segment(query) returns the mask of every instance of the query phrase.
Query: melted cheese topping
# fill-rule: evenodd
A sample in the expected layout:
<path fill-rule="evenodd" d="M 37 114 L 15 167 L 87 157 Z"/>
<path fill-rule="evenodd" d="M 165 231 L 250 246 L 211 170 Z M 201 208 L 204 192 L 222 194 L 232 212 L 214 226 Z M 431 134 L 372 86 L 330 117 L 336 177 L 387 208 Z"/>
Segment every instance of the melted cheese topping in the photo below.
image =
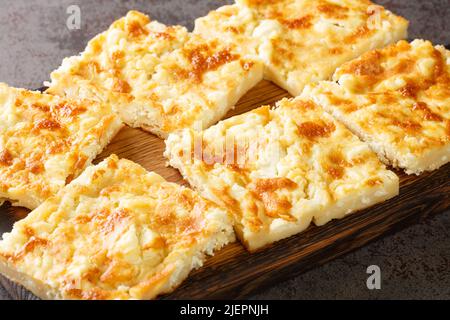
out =
<path fill-rule="evenodd" d="M 15 224 L 13 231 L 4 235 L 0 245 L 0 261 L 10 269 L 31 279 L 31 283 L 42 288 L 40 296 L 46 298 L 69 299 L 148 299 L 171 291 L 185 279 L 192 268 L 201 266 L 205 254 L 211 254 L 216 249 L 233 240 L 234 235 L 226 212 L 200 197 L 192 190 L 167 182 L 155 173 L 149 173 L 143 168 L 129 160 L 120 160 L 113 155 L 95 167 L 89 167 L 80 177 L 64 188 L 62 192 L 47 201 L 23 220 Z M 37 291 L 36 287 L 31 286 L 32 290 Z"/>
<path fill-rule="evenodd" d="M 221 42 L 226 42 L 239 47 L 237 49 L 246 54 L 257 54 L 258 39 L 252 37 L 253 32 L 259 23 L 253 11 L 248 8 L 236 5 L 228 5 L 220 7 L 216 10 L 210 12 L 205 16 L 195 20 L 195 27 L 193 32 L 209 39 L 220 39 Z"/>
<path fill-rule="evenodd" d="M 201 129 L 206 128 L 218 121 L 235 105 L 243 94 L 258 83 L 262 79 L 263 71 L 262 64 L 254 58 L 242 56 L 235 46 L 222 42 L 218 39 L 206 40 L 198 35 L 192 34 L 182 48 L 174 51 L 158 65 L 149 85 L 151 89 L 144 93 L 148 95 L 152 106 L 151 110 L 145 110 L 150 121 L 144 119 L 137 119 L 137 124 L 152 131 L 163 132 L 162 136 L 181 128 L 192 127 Z"/>
<path fill-rule="evenodd" d="M 319 225 L 392 197 L 398 193 L 398 179 L 395 174 L 387 170 L 372 151 L 354 135 L 311 101 L 296 99 L 280 101 L 276 110 L 264 107 L 224 121 L 200 133 L 189 130 L 168 136 L 166 154 L 171 166 L 179 169 L 185 178 L 206 197 L 232 210 L 234 214 L 236 232 L 250 250 L 258 249 L 270 243 L 302 231 L 308 227 L 312 219 Z"/>
<path fill-rule="evenodd" d="M 111 103 L 125 122 L 131 126 L 144 128 L 164 138 L 168 133 L 184 127 L 191 127 L 199 123 L 201 128 L 207 127 L 220 119 L 238 100 L 247 91 L 262 79 L 262 63 L 239 52 L 238 47 L 227 43 L 223 43 L 218 39 L 205 39 L 198 35 L 189 34 L 184 27 L 174 26 L 167 27 L 157 22 L 151 22 L 147 16 L 132 10 L 127 16 L 115 22 L 109 29 L 92 40 L 81 56 L 65 59 L 62 66 L 51 75 L 50 93 L 62 95 L 87 97 Z"/>
<path fill-rule="evenodd" d="M 109 99 L 113 101 L 123 99 L 127 100 L 132 96 L 138 95 L 146 86 L 154 71 L 165 55 L 182 46 L 188 37 L 188 32 L 184 27 L 176 26 L 166 26 L 155 21 L 150 21 L 149 17 L 136 11 L 130 11 L 127 16 L 114 22 L 107 31 L 100 34 L 90 41 L 82 55 L 64 59 L 62 66 L 51 74 L 51 82 L 49 92 L 53 94 L 70 95 L 86 95 L 91 98 L 97 98 L 101 100 Z"/>
<path fill-rule="evenodd" d="M 0 198 L 8 199 L 15 205 L 23 206 L 32 209 L 57 192 L 68 182 L 74 179 L 101 151 L 118 131 L 121 127 L 121 121 L 108 106 L 86 101 L 73 101 L 39 93 L 9 87 L 4 84 L 0 84 Z"/>
<path fill-rule="evenodd" d="M 450 161 L 450 52 L 439 46 L 435 47 L 428 41 L 416 40 L 410 44 L 404 41 L 383 49 L 370 52 L 357 59 L 342 66 L 334 76 L 335 83 L 324 82 L 306 89 L 305 95 L 314 99 L 341 120 L 364 140 L 368 141 L 382 159 L 396 167 L 405 168 L 408 173 L 420 173 L 426 170 L 433 170 Z"/>
<path fill-rule="evenodd" d="M 198 20 L 196 24 L 196 31 L 205 34 L 211 34 L 221 38 L 234 38 L 237 43 L 243 43 L 251 49 L 256 41 L 256 52 L 265 65 L 265 77 L 288 91 L 295 96 L 299 95 L 306 84 L 320 80 L 326 80 L 330 78 L 337 67 L 369 50 L 387 45 L 406 37 L 408 24 L 406 20 L 391 13 L 380 6 L 375 6 L 371 1 L 351 0 L 340 1 L 332 0 L 281 0 L 277 1 L 245 0 L 237 0 L 237 5 L 223 7 Z"/>

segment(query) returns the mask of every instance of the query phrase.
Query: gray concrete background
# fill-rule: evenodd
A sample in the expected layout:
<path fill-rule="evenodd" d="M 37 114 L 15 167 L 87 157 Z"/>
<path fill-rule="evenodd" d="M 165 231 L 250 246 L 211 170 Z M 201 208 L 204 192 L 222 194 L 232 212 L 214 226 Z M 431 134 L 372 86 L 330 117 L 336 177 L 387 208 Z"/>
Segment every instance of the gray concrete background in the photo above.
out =
<path fill-rule="evenodd" d="M 156 20 L 170 24 L 181 24 L 191 28 L 195 18 L 203 15 L 212 9 L 231 1 L 185 0 L 0 0 L 0 81 L 16 86 L 28 88 L 36 88 L 41 86 L 43 81 L 48 79 L 49 73 L 58 66 L 63 58 L 82 51 L 87 41 L 96 34 L 106 29 L 113 20 L 122 16 L 130 9 L 136 9 L 147 13 Z M 357 251 L 298 277 L 262 292 L 252 298 L 266 299 L 450 299 L 450 212 L 447 212 L 396 234 L 373 243 Z M 376 2 L 411 20 L 410 38 L 425 38 L 441 44 L 450 43 L 450 0 L 380 0 Z M 382 273 L 382 289 L 378 291 L 369 291 L 366 286 L 366 267 L 374 264 L 380 266 Z M 66 8 L 73 3 L 81 7 L 82 21 L 81 29 L 77 31 L 69 31 L 66 27 Z M 0 299 L 9 299 L 8 295 L 0 285 Z"/>

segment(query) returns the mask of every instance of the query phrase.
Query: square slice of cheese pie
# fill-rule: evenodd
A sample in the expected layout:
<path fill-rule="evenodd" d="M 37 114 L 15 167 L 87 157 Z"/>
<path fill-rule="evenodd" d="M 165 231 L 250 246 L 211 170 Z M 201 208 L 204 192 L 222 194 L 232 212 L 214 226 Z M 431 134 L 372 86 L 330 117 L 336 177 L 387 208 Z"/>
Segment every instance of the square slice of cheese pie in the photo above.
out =
<path fill-rule="evenodd" d="M 33 209 L 49 197 L 55 194 L 65 185 L 81 173 L 112 139 L 122 126 L 122 122 L 109 106 L 86 100 L 70 100 L 42 93 L 13 88 L 0 83 L 0 202 L 8 200 L 14 205 L 21 206 Z"/>
<path fill-rule="evenodd" d="M 450 161 L 450 52 L 441 46 L 434 47 L 429 41 L 416 40 L 411 43 L 403 41 L 384 49 L 370 52 L 338 69 L 334 77 L 335 82 L 321 82 L 305 89 L 304 96 L 313 99 L 342 122 L 363 140 L 367 142 L 383 161 L 393 166 L 405 169 L 408 174 L 418 174 L 436 169 Z"/>
<path fill-rule="evenodd" d="M 219 39 L 208 39 L 188 33 L 184 27 L 163 25 L 138 12 L 132 10 L 127 16 L 117 21 L 105 32 L 94 38 L 80 56 L 65 59 L 61 67 L 52 73 L 48 91 L 53 94 L 90 98 L 110 103 L 128 125 L 145 129 L 164 138 L 167 134 L 180 128 L 197 126 L 205 128 L 220 120 L 228 110 L 232 108 L 239 98 L 262 79 L 263 68 L 260 62 L 239 52 L 238 47 L 229 43 L 224 43 Z"/>
<path fill-rule="evenodd" d="M 225 120 L 202 132 L 197 132 L 187 129 L 170 135 L 166 142 L 166 155 L 170 165 L 178 169 L 191 185 L 205 197 L 231 210 L 234 215 L 236 233 L 248 249 L 252 251 L 305 230 L 313 220 L 317 226 L 398 195 L 399 179 L 393 172 L 387 170 L 371 150 L 347 129 L 311 101 L 297 99 L 280 101 L 275 110 L 265 107 Z"/>
<path fill-rule="evenodd" d="M 47 299 L 150 299 L 162 294 L 170 292 L 184 280 L 192 269 L 201 266 L 206 254 L 210 254 L 235 238 L 229 215 L 226 211 L 205 200 L 192 190 L 167 182 L 157 174 L 148 172 L 140 166 L 128 160 L 119 160 L 114 154 L 98 165 L 89 167 L 75 180 L 64 188 L 58 195 L 47 200 L 26 218 L 16 223 L 11 233 L 4 234 L 0 246 L 0 271 L 9 278 L 20 283 L 40 297 Z"/>
<path fill-rule="evenodd" d="M 98 35 L 91 40 L 84 51 L 79 55 L 64 59 L 62 65 L 51 74 L 51 82 L 45 84 L 49 86 L 48 92 L 52 94 L 82 97 L 104 101 L 108 101 L 117 106 L 132 102 L 134 93 L 144 91 L 154 72 L 155 68 L 164 56 L 183 45 L 188 37 L 188 31 L 182 26 L 167 26 L 155 21 L 150 21 L 149 17 L 137 11 L 130 11 L 126 16 L 114 22 L 108 30 Z"/>
<path fill-rule="evenodd" d="M 372 49 L 379 48 L 407 37 L 408 22 L 404 19 L 367 0 L 267 0 L 238 0 L 238 5 L 248 8 L 253 11 L 259 22 L 252 36 L 260 41 L 258 52 L 265 65 L 265 77 L 274 82 L 294 96 L 299 95 L 306 84 L 321 80 L 328 80 L 340 65 Z"/>

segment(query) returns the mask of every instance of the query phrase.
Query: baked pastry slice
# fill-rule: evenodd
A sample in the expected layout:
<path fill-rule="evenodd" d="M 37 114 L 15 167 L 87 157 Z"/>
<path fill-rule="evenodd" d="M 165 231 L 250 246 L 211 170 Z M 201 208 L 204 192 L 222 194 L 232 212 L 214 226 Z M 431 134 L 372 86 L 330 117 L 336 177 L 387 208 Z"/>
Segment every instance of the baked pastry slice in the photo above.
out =
<path fill-rule="evenodd" d="M 145 90 L 149 80 L 163 57 L 177 48 L 181 47 L 188 37 L 188 31 L 182 26 L 167 26 L 155 21 L 150 21 L 149 17 L 137 11 L 130 11 L 126 16 L 114 22 L 108 30 L 98 35 L 91 40 L 84 51 L 79 55 L 64 59 L 62 65 L 51 74 L 51 83 L 44 83 L 49 86 L 47 92 L 58 95 L 79 97 L 107 101 L 117 107 L 131 102 L 134 95 L 138 92 Z"/>
<path fill-rule="evenodd" d="M 372 49 L 379 48 L 407 37 L 408 21 L 369 1 L 353 0 L 338 1 L 326 0 L 279 0 L 275 1 L 247 0 L 237 0 L 238 5 L 252 11 L 259 23 L 252 33 L 252 37 L 259 40 L 258 53 L 265 66 L 265 77 L 286 90 L 294 96 L 299 95 L 306 84 L 321 80 L 328 80 L 340 65 Z"/>
<path fill-rule="evenodd" d="M 161 294 L 170 292 L 184 280 L 192 269 L 201 266 L 205 256 L 233 240 L 234 236 L 227 212 L 200 197 L 192 190 L 167 182 L 157 174 L 148 172 L 140 166 L 128 160 L 119 160 L 114 154 L 98 165 L 87 168 L 81 176 L 68 185 L 56 196 L 49 199 L 23 220 L 16 223 L 11 233 L 4 234 L 0 246 L 0 271 L 9 278 L 20 283 L 40 297 L 46 299 L 151 299 Z"/>
<path fill-rule="evenodd" d="M 263 66 L 258 60 L 240 53 L 237 46 L 224 42 L 219 39 L 211 39 L 207 40 L 197 34 L 191 34 L 188 41 L 180 48 L 167 55 L 156 68 L 151 80 L 148 84 L 147 90 L 141 91 L 136 97 L 135 101 L 122 109 L 120 113 L 125 122 L 135 127 L 141 127 L 165 139 L 169 133 L 185 128 L 205 129 L 222 119 L 229 110 L 233 108 L 238 101 L 245 93 L 262 80 L 263 74 Z"/>
<path fill-rule="evenodd" d="M 94 38 L 80 56 L 65 59 L 61 67 L 52 73 L 48 93 L 66 96 L 88 98 L 107 102 L 113 106 L 125 123 L 133 127 L 141 127 L 164 138 L 167 134 L 180 128 L 198 126 L 205 128 L 217 121 L 230 109 L 244 93 L 262 79 L 263 68 L 260 62 L 239 52 L 238 47 L 229 43 L 223 43 L 218 39 L 209 39 L 196 35 L 189 34 L 183 26 L 166 26 L 150 19 L 142 13 L 131 11 L 123 18 L 117 21 L 105 32 Z"/>
<path fill-rule="evenodd" d="M 81 173 L 112 139 L 122 126 L 122 122 L 109 106 L 85 100 L 70 100 L 45 94 L 10 87 L 0 83 L 0 202 L 8 200 L 14 205 L 33 209 L 49 197 L 57 193 L 64 185 L 72 180 Z"/>
<path fill-rule="evenodd" d="M 408 174 L 416 174 L 437 169 L 450 161 L 450 52 L 441 46 L 434 47 L 429 41 L 416 40 L 411 43 L 403 41 L 383 49 L 370 52 L 357 59 L 342 66 L 333 77 L 336 82 L 323 82 L 312 85 L 305 90 L 303 96 L 314 100 L 342 122 L 363 140 L 367 142 L 384 162 L 398 168 L 404 168 Z"/>
<path fill-rule="evenodd" d="M 235 230 L 246 247 L 252 251 L 305 230 L 313 220 L 316 225 L 322 225 L 330 221 L 396 196 L 399 190 L 399 179 L 393 172 L 387 170 L 370 149 L 348 130 L 311 101 L 297 99 L 279 101 L 275 110 L 265 107 L 228 119 L 200 133 L 188 129 L 170 135 L 166 142 L 166 155 L 170 165 L 178 169 L 191 185 L 205 197 L 231 210 L 234 216 Z"/>

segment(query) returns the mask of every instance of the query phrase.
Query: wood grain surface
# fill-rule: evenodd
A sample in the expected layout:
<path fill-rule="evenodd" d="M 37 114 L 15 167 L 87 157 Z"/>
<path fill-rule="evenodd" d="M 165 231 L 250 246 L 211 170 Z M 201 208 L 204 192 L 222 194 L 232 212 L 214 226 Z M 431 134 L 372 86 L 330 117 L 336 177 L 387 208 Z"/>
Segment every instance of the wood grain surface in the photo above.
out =
<path fill-rule="evenodd" d="M 397 171 L 401 179 L 401 191 L 398 197 L 340 220 L 334 221 L 320 228 L 312 226 L 305 232 L 277 243 L 263 250 L 253 254 L 248 253 L 239 243 L 229 245 L 207 261 L 203 267 L 193 272 L 187 281 L 173 293 L 161 298 L 166 299 L 213 299 L 224 298 L 229 299 L 244 298 L 268 286 L 290 278 L 367 244 L 368 242 L 426 218 L 430 215 L 442 212 L 450 208 L 450 164 L 437 171 L 419 176 L 409 176 Z M 105 151 L 96 159 L 96 163 L 113 153 L 141 164 L 147 169 L 156 172 L 170 181 L 187 185 L 176 170 L 166 166 L 166 160 L 163 156 L 164 142 L 156 137 L 143 131 L 125 127 L 115 138 Z M 272 104 L 282 98 L 288 96 L 286 92 L 267 81 L 263 81 L 242 98 L 235 110 L 231 111 L 227 117 L 242 113 L 264 104 Z M 14 222 L 26 216 L 28 211 L 21 208 L 14 208 L 6 204 L 0 208 L 0 232 L 10 231 Z M 14 299 L 36 299 L 28 291 L 0 276 L 0 281 Z"/>

